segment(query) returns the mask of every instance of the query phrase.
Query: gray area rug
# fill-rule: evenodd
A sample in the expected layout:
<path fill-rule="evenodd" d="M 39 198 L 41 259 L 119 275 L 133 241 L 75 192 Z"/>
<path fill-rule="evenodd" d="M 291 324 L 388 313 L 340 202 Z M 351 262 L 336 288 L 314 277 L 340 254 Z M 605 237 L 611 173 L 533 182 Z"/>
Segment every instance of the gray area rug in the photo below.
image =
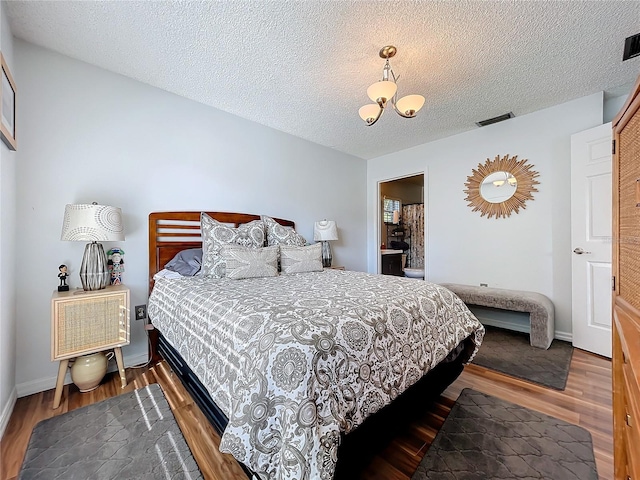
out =
<path fill-rule="evenodd" d="M 458 479 L 473 480 L 508 479 L 531 480 L 535 479 L 558 480 L 598 480 L 591 436 L 587 430 L 563 421 L 469 389 L 464 389 L 411 480 L 451 480 Z"/>
<path fill-rule="evenodd" d="M 152 385 L 45 420 L 37 424 L 32 433 L 19 478 L 24 479 L 71 480 L 102 479 L 199 479 L 203 478 L 159 385 Z"/>
<path fill-rule="evenodd" d="M 559 390 L 565 390 L 573 351 L 571 343 L 555 339 L 548 350 L 532 347 L 529 342 L 529 334 L 502 329 L 485 325 L 486 333 L 484 340 L 477 354 L 472 363 L 535 383 Z"/>

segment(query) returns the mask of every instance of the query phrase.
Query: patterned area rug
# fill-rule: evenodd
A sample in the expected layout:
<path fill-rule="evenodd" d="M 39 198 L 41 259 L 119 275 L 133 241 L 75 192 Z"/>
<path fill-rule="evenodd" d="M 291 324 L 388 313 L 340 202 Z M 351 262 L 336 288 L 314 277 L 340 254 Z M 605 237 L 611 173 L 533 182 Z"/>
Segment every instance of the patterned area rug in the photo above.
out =
<path fill-rule="evenodd" d="M 159 385 L 152 385 L 42 421 L 34 427 L 19 477 L 21 479 L 143 479 L 199 479 L 203 478 Z"/>
<path fill-rule="evenodd" d="M 531 480 L 535 479 L 558 480 L 598 480 L 591 436 L 587 430 L 563 421 L 469 389 L 464 389 L 411 480 L 452 480 L 456 479 L 475 480 L 504 479 Z"/>
<path fill-rule="evenodd" d="M 489 326 L 485 326 L 486 334 L 482 345 L 472 363 L 535 383 L 559 390 L 565 389 L 573 351 L 572 344 L 555 339 L 550 348 L 546 350 L 530 346 L 529 334 Z"/>

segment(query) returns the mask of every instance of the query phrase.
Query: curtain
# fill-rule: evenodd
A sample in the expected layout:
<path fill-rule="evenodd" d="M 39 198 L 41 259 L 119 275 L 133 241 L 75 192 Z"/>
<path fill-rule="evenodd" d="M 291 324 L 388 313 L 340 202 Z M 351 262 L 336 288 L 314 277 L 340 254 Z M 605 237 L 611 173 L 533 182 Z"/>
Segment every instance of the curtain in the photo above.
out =
<path fill-rule="evenodd" d="M 406 230 L 407 237 L 405 239 L 410 246 L 407 258 L 407 267 L 412 268 L 424 268 L 424 204 L 411 204 L 402 206 L 402 222 Z"/>

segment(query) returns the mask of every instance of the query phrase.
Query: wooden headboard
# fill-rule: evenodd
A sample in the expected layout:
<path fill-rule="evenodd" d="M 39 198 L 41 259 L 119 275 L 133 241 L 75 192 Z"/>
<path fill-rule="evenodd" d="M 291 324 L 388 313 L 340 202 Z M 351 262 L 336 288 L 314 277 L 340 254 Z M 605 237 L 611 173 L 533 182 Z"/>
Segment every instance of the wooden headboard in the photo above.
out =
<path fill-rule="evenodd" d="M 175 212 L 154 212 L 149 214 L 149 292 L 150 294 L 154 284 L 153 277 L 160 270 L 178 253 L 183 250 L 202 247 L 200 228 L 200 211 L 177 211 Z M 254 220 L 260 220 L 260 215 L 225 212 L 205 212 L 212 218 L 222 223 L 229 224 L 235 227 Z M 273 218 L 280 224 L 284 226 L 295 227 L 295 222 L 283 219 Z"/>

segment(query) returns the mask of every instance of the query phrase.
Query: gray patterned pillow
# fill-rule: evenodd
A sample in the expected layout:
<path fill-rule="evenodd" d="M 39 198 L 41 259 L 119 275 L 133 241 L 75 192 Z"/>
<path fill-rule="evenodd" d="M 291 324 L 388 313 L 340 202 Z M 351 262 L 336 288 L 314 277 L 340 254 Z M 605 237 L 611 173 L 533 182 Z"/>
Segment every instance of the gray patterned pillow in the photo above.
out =
<path fill-rule="evenodd" d="M 282 245 L 305 246 L 307 242 L 303 236 L 299 234 L 291 227 L 286 227 L 281 225 L 271 217 L 265 216 L 261 216 L 265 226 L 267 241 L 267 245 L 271 246 L 274 245 Z"/>
<path fill-rule="evenodd" d="M 287 274 L 318 271 L 323 271 L 321 247 L 320 242 L 312 245 L 303 247 L 295 246 L 280 245 L 280 253 L 282 273 Z"/>
<path fill-rule="evenodd" d="M 264 223 L 260 220 L 256 220 L 235 228 L 219 222 L 202 212 L 201 215 L 201 230 L 203 249 L 202 274 L 217 278 L 221 278 L 225 276 L 225 262 L 220 253 L 222 246 L 226 244 L 234 244 L 252 248 L 259 248 L 263 247 L 265 238 L 264 229 Z"/>
<path fill-rule="evenodd" d="M 221 247 L 221 255 L 225 261 L 226 265 L 226 277 L 234 279 L 237 279 L 278 276 L 278 271 L 277 266 L 279 247 L 275 246 L 259 248 L 250 248 L 237 245 L 228 244 Z"/>

